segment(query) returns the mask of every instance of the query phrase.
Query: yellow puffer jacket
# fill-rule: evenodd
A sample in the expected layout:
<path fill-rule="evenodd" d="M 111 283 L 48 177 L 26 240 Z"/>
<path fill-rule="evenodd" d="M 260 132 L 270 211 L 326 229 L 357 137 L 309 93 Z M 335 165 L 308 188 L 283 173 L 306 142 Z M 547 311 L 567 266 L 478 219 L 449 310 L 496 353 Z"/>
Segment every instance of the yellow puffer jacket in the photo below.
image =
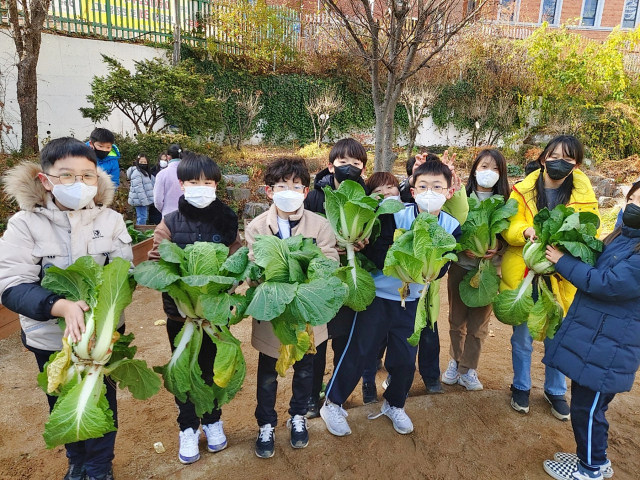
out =
<path fill-rule="evenodd" d="M 535 201 L 535 185 L 541 170 L 529 174 L 522 182 L 515 184 L 510 198 L 516 199 L 518 203 L 518 213 L 511 218 L 510 227 L 501 234 L 509 246 L 502 260 L 502 279 L 500 287 L 500 291 L 516 289 L 520 282 L 524 278 L 526 267 L 522 255 L 522 249 L 525 243 L 524 231 L 528 228 L 533 226 L 533 218 L 538 212 Z M 577 211 L 590 211 L 599 215 L 597 200 L 589 179 L 582 171 L 576 169 L 573 173 L 573 190 L 569 202 L 565 205 Z M 551 278 L 552 289 L 557 299 L 563 307 L 565 315 L 576 293 L 576 288 L 558 274 L 554 274 Z"/>

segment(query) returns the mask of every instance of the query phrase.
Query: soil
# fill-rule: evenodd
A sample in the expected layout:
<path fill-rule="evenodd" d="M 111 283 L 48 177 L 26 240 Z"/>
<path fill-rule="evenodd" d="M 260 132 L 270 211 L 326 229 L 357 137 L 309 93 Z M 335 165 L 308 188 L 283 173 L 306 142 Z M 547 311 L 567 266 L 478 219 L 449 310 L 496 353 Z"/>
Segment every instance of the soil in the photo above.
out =
<path fill-rule="evenodd" d="M 177 460 L 178 430 L 173 397 L 164 390 L 148 401 L 137 401 L 124 391 L 119 391 L 120 430 L 117 437 L 114 473 L 117 479 L 207 478 L 306 479 L 355 478 L 460 479 L 548 479 L 541 462 L 559 451 L 576 451 L 570 423 L 555 420 L 542 396 L 544 371 L 541 361 L 542 343 L 535 343 L 532 372 L 531 412 L 527 415 L 518 414 L 509 407 L 511 371 L 510 328 L 493 319 L 478 371 L 485 390 L 469 393 L 460 386 L 446 386 L 444 395 L 429 395 L 417 374 L 405 409 L 415 425 L 414 433 L 404 436 L 397 434 L 386 417 L 368 421 L 367 414 L 379 411 L 380 403 L 362 407 L 361 388 L 357 388 L 346 404 L 353 435 L 342 438 L 331 436 L 320 418 L 310 421 L 310 445 L 304 450 L 290 448 L 286 422 L 291 376 L 281 379 L 277 406 L 280 422 L 276 430 L 276 454 L 271 460 L 258 459 L 253 452 L 257 428 L 254 416 L 257 353 L 250 345 L 250 322 L 245 320 L 232 329 L 243 343 L 248 373 L 243 389 L 231 403 L 223 408 L 223 420 L 230 447 L 216 454 L 207 453 L 203 438 L 201 442 L 202 459 L 193 465 L 183 466 Z M 41 435 L 47 418 L 47 404 L 44 394 L 36 384 L 37 366 L 33 355 L 22 347 L 18 333 L 0 341 L 0 479 L 60 479 L 65 475 L 67 463 L 63 446 L 47 451 Z M 618 395 L 609 408 L 609 454 L 617 479 L 637 479 L 640 468 L 640 398 L 636 379 L 636 392 Z M 136 334 L 139 356 L 153 365 L 165 364 L 171 354 L 164 327 L 153 324 L 163 317 L 159 293 L 138 286 L 132 305 L 127 308 L 127 330 Z M 441 367 L 446 368 L 449 345 L 446 292 L 443 287 L 439 329 L 441 341 Z M 158 455 L 153 448 L 154 442 L 163 442 L 167 452 Z M 379 394 L 386 372 L 380 370 L 377 377 Z M 331 373 L 329 365 L 326 375 L 327 381 Z"/>

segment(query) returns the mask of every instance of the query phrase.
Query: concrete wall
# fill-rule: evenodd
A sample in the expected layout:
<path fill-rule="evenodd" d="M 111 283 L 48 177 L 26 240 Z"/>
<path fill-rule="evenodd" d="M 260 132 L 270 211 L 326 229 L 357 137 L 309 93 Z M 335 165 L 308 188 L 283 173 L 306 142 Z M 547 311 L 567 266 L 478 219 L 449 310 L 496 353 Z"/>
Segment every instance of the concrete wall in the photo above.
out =
<path fill-rule="evenodd" d="M 38 66 L 38 100 L 39 134 L 40 138 L 71 135 L 84 140 L 95 126 L 108 128 L 117 133 L 135 132 L 131 122 L 118 112 L 114 112 L 108 121 L 96 125 L 89 119 L 83 118 L 78 109 L 89 105 L 85 97 L 92 92 L 90 84 L 94 76 L 103 76 L 108 72 L 100 54 L 105 54 L 120 60 L 126 68 L 133 69 L 135 60 L 151 59 L 155 57 L 166 58 L 166 51 L 141 45 L 105 41 L 43 34 L 42 44 Z M 5 150 L 19 149 L 21 136 L 20 117 L 16 94 L 16 87 L 15 46 L 6 29 L 1 29 L 0 34 L 0 79 L 6 86 L 5 105 L 5 121 L 13 127 L 12 131 L 3 137 Z"/>

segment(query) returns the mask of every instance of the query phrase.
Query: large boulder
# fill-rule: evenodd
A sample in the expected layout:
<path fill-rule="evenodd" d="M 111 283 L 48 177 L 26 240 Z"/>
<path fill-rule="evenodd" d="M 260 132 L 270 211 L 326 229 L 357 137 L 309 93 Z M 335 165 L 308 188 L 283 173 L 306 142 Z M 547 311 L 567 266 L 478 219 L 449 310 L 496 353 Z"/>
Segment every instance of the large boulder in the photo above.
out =
<path fill-rule="evenodd" d="M 617 205 L 617 203 L 616 199 L 611 197 L 605 196 L 600 196 L 598 199 L 598 204 L 599 208 L 611 208 Z"/>
<path fill-rule="evenodd" d="M 597 198 L 604 197 L 616 197 L 619 190 L 616 183 L 614 179 L 605 177 L 591 172 L 585 172 L 588 176 L 590 180 Z"/>
<path fill-rule="evenodd" d="M 248 202 L 245 206 L 243 212 L 242 217 L 246 220 L 250 220 L 258 216 L 269 209 L 269 204 L 267 203 Z"/>

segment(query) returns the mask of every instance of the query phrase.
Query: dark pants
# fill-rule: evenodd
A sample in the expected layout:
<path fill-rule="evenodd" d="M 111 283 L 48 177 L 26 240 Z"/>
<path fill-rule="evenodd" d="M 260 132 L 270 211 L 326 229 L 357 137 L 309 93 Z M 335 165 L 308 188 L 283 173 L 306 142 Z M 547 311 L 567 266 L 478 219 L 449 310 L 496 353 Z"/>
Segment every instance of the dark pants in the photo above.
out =
<path fill-rule="evenodd" d="M 103 437 L 65 444 L 67 458 L 71 464 L 80 465 L 84 465 L 86 470 L 86 474 L 91 477 L 98 477 L 106 474 L 111 470 L 114 457 L 114 451 L 116 435 L 115 431 L 106 433 Z M 114 423 L 118 428 L 116 393 L 115 385 L 105 377 L 106 393 L 106 397 L 110 408 L 113 413 Z M 53 352 L 29 348 L 34 354 L 41 373 Z M 53 409 L 58 397 L 47 395 L 50 411 L 50 413 Z M 124 327 L 121 327 L 121 333 L 124 333 Z"/>
<path fill-rule="evenodd" d="M 609 425 L 605 417 L 605 413 L 615 394 L 608 394 L 596 392 L 573 381 L 571 381 L 571 400 L 570 409 L 572 426 L 577 447 L 577 455 L 584 467 L 588 469 L 593 470 L 607 462 L 606 452 L 608 443 L 608 431 Z"/>
<path fill-rule="evenodd" d="M 149 207 L 148 220 L 148 224 L 151 225 L 158 225 L 162 219 L 162 215 L 161 214 L 156 208 L 153 203 Z"/>
<path fill-rule="evenodd" d="M 277 415 L 275 408 L 278 384 L 276 368 L 277 359 L 264 354 L 260 352 L 258 361 L 257 384 L 257 403 L 255 414 L 259 427 L 268 424 L 277 426 Z M 290 416 L 300 415 L 304 416 L 307 412 L 307 403 L 311 393 L 313 374 L 313 355 L 307 354 L 299 361 L 295 362 L 293 366 L 294 372 L 292 383 L 292 394 L 289 411 Z"/>
<path fill-rule="evenodd" d="M 378 368 L 378 362 L 383 358 L 385 351 L 387 347 L 387 337 L 385 337 L 382 344 L 379 349 L 378 354 L 374 362 L 371 362 L 365 369 L 362 375 L 362 379 L 363 383 L 375 383 L 375 379 Z"/>
<path fill-rule="evenodd" d="M 402 308 L 401 302 L 376 297 L 371 305 L 364 311 L 358 313 L 345 351 L 339 362 L 327 387 L 327 396 L 332 403 L 343 404 L 355 388 L 367 367 L 376 360 L 382 341 L 387 337 L 387 355 L 385 359 L 385 366 L 392 380 L 383 395 L 390 405 L 396 407 L 404 407 L 405 401 L 413 381 L 417 348 L 410 346 L 407 340 L 413 332 L 417 301 L 406 301 L 406 308 Z"/>
<path fill-rule="evenodd" d="M 431 380 L 440 378 L 440 367 L 439 363 L 440 345 L 437 321 L 434 325 L 433 331 L 428 325 L 422 330 L 418 347 L 418 366 L 420 374 L 424 380 L 429 379 Z"/>
<path fill-rule="evenodd" d="M 201 419 L 197 416 L 194 404 L 189 400 L 182 402 L 176 398 L 175 399 L 179 412 L 177 420 L 181 431 L 191 428 L 196 432 L 200 425 L 209 425 L 219 421 L 222 413 L 220 409 L 216 408 L 210 413 L 205 413 Z M 217 348 L 209 336 L 205 333 L 203 336 L 202 344 L 198 358 L 198 363 L 202 373 L 202 377 L 207 385 L 213 385 L 213 366 L 216 354 Z M 175 350 L 174 341 L 184 325 L 183 322 L 176 321 L 168 318 L 166 326 L 172 352 Z"/>
<path fill-rule="evenodd" d="M 329 341 L 329 339 L 316 347 L 316 353 L 313 357 L 313 377 L 311 398 L 312 397 L 317 400 L 319 398 L 324 378 L 324 374 L 326 367 L 326 362 L 327 348 Z M 343 353 L 348 341 L 348 334 L 335 337 L 331 340 L 332 349 L 334 354 L 333 359 L 334 371 Z"/>

